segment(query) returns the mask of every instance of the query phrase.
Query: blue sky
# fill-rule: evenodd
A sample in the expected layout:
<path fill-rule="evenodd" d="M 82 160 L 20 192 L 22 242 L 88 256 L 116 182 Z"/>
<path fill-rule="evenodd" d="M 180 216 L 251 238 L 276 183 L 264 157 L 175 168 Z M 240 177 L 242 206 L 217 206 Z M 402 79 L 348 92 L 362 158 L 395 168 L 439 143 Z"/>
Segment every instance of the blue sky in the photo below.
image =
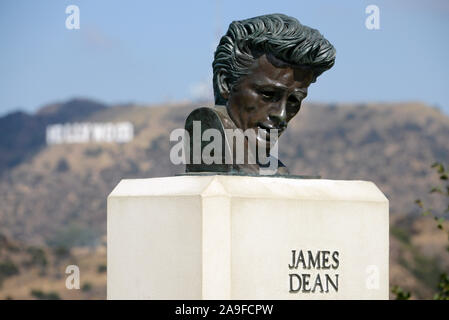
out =
<path fill-rule="evenodd" d="M 0 54 L 0 115 L 18 109 L 33 111 L 47 103 L 66 100 L 73 97 L 89 97 L 108 103 L 155 103 L 199 98 L 211 90 L 211 66 L 218 33 L 223 34 L 230 22 L 268 13 L 282 13 L 296 17 L 301 23 L 318 29 L 337 48 L 337 59 L 334 68 L 323 74 L 309 90 L 308 101 L 335 102 L 377 102 L 420 101 L 439 107 L 449 114 L 449 40 L 449 0 L 416 0 L 364 0 L 265 1 L 218 0 L 214 1 L 181 1 L 41 0 L 37 1 L 3 0 L 0 4 L 0 36 L 2 47 Z M 368 30 L 365 26 L 365 7 L 371 3 L 380 8 L 380 30 Z M 65 29 L 66 8 L 70 3 L 80 7 L 80 30 Z"/>

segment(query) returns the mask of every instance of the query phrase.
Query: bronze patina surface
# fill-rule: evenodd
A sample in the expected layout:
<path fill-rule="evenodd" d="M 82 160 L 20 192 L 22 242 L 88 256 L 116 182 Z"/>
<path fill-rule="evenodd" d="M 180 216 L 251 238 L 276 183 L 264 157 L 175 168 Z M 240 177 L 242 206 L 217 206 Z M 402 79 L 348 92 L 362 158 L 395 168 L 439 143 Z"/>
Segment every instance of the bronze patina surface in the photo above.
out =
<path fill-rule="evenodd" d="M 222 38 L 216 50 L 212 66 L 214 72 L 213 83 L 215 99 L 215 106 L 196 109 L 187 117 L 185 128 L 190 135 L 189 160 L 186 169 L 187 173 L 207 172 L 257 174 L 263 165 L 256 151 L 255 162 L 251 163 L 246 158 L 244 163 L 225 163 L 225 153 L 227 148 L 235 153 L 235 143 L 229 144 L 229 137 L 225 129 L 243 130 L 253 129 L 257 137 L 257 146 L 265 146 L 266 155 L 269 155 L 272 144 L 286 129 L 289 121 L 299 112 L 303 100 L 311 83 L 315 82 L 318 76 L 335 64 L 335 48 L 318 31 L 301 24 L 294 18 L 279 14 L 271 14 L 231 23 L 227 32 Z M 194 152 L 193 121 L 201 121 L 201 134 L 208 129 L 218 129 L 222 137 L 222 162 L 207 164 L 201 159 L 193 163 Z M 288 169 L 276 158 L 277 164 L 276 176 L 288 174 Z M 210 142 L 196 141 L 201 146 L 200 151 Z M 249 152 L 248 141 L 245 141 L 245 151 Z M 272 133 L 275 128 L 277 134 Z"/>

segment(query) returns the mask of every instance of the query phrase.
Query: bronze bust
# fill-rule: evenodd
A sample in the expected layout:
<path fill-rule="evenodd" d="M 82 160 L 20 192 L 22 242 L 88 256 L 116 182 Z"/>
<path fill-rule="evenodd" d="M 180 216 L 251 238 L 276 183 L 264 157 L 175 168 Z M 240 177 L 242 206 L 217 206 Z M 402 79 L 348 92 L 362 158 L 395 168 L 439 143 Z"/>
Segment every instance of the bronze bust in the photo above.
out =
<path fill-rule="evenodd" d="M 277 149 L 277 138 L 287 127 L 288 122 L 299 112 L 302 100 L 306 97 L 309 85 L 314 82 L 319 75 L 334 66 L 336 50 L 318 31 L 303 25 L 297 19 L 281 14 L 271 14 L 231 23 L 227 32 L 221 39 L 214 56 L 213 67 L 213 86 L 215 98 L 215 106 L 196 109 L 186 119 L 185 128 L 190 137 L 187 141 L 188 157 L 186 167 L 186 173 L 201 172 L 220 172 L 227 173 L 260 174 L 260 170 L 268 165 L 268 160 L 275 163 L 273 174 L 288 174 L 287 168 L 279 161 L 273 151 Z M 249 139 L 250 135 L 244 137 L 242 141 L 246 156 L 239 161 L 235 158 L 239 139 L 229 133 L 238 131 L 253 133 L 254 139 Z M 212 137 L 220 142 L 219 147 L 211 148 L 207 146 Z M 219 135 L 210 134 L 210 129 L 218 130 Z M 203 158 L 206 153 L 213 161 Z M 230 159 L 224 157 L 231 153 Z M 210 138 L 203 139 L 203 134 Z"/>

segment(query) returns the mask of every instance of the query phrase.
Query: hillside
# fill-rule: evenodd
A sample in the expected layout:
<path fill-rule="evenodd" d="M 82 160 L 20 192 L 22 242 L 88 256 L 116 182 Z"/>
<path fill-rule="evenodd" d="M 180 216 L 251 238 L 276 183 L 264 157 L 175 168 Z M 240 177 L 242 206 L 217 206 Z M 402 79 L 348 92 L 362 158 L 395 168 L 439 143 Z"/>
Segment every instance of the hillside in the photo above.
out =
<path fill-rule="evenodd" d="M 104 108 L 84 118 L 89 121 L 131 121 L 135 126 L 135 137 L 133 143 L 121 144 L 75 144 L 44 147 L 33 156 L 5 173 L 0 182 L 0 231 L 17 240 L 37 244 L 57 242 L 69 234 L 83 234 L 79 239 L 65 239 L 66 242 L 74 241 L 76 245 L 92 243 L 105 234 L 106 219 L 106 196 L 122 178 L 139 178 L 172 175 L 183 172 L 184 166 L 173 166 L 169 160 L 170 143 L 169 134 L 174 128 L 182 128 L 185 117 L 193 108 L 192 104 L 155 107 L 135 106 Z M 280 141 L 281 158 L 293 174 L 316 175 L 331 179 L 373 180 L 389 198 L 392 215 L 415 212 L 414 200 L 427 192 L 432 184 L 433 178 L 429 167 L 432 162 L 449 160 L 449 118 L 436 110 L 419 104 L 333 106 L 306 104 Z"/>
<path fill-rule="evenodd" d="M 0 235 L 0 299 L 106 299 L 106 248 L 103 244 L 94 248 L 71 248 L 57 247 L 53 248 L 30 246 L 12 240 Z M 68 290 L 65 285 L 68 276 L 65 272 L 68 265 L 78 265 L 80 272 L 80 288 Z"/>
<path fill-rule="evenodd" d="M 64 247 L 92 246 L 101 243 L 106 231 L 106 197 L 117 183 L 124 178 L 141 178 L 172 175 L 184 172 L 184 166 L 173 166 L 169 160 L 170 141 L 169 134 L 174 128 L 182 128 L 187 115 L 196 105 L 188 104 L 149 106 L 130 105 L 105 107 L 101 104 L 84 100 L 76 100 L 78 104 L 68 103 L 49 106 L 32 115 L 26 114 L 16 115 L 23 125 L 11 136 L 16 137 L 14 141 L 0 140 L 0 154 L 15 160 L 6 162 L 0 181 L 0 233 L 27 246 Z M 418 215 L 413 201 L 419 196 L 436 207 L 443 205 L 430 195 L 424 197 L 436 180 L 429 166 L 435 161 L 449 162 L 449 117 L 436 110 L 420 103 L 344 105 L 326 105 L 309 103 L 304 105 L 280 141 L 281 158 L 293 174 L 304 175 L 318 175 L 329 179 L 372 180 L 389 197 L 392 222 L 410 221 Z M 97 122 L 131 121 L 135 127 L 135 137 L 133 142 L 121 145 L 104 143 L 44 146 L 44 124 L 79 120 Z M 408 243 L 396 241 L 398 235 L 394 234 L 392 251 L 402 247 L 410 252 L 411 248 L 426 248 L 426 237 L 417 231 L 421 242 L 410 239 Z M 8 123 L 10 115 L 0 119 L 1 130 L 6 130 L 3 124 Z M 401 228 L 412 228 L 413 223 L 403 222 Z M 29 143 L 37 146 L 25 152 L 21 149 L 28 147 Z M 393 256 L 392 267 L 401 266 Z M 410 276 L 419 282 L 416 273 Z M 25 123 L 42 123 L 38 125 L 25 125 Z M 434 251 L 429 259 L 440 253 Z M 72 110 L 81 110 L 79 114 Z M 398 271 L 399 276 L 405 272 Z M 440 262 L 431 265 L 439 266 Z"/>
<path fill-rule="evenodd" d="M 45 146 L 45 129 L 48 124 L 70 121 L 79 121 L 84 119 L 91 114 L 105 108 L 105 105 L 85 99 L 74 99 L 64 103 L 57 103 L 45 106 L 38 111 L 34 116 L 20 111 L 12 113 L 0 118 L 0 174 L 6 170 L 10 169 L 31 157 Z"/>

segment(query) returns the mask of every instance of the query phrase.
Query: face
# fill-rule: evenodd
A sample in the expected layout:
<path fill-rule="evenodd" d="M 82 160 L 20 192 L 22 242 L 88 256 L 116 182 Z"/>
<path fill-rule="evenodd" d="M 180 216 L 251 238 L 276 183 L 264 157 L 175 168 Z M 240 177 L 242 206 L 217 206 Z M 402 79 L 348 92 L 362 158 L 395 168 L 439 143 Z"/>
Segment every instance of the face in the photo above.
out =
<path fill-rule="evenodd" d="M 250 128 L 255 129 L 258 135 L 258 143 L 265 143 L 266 147 L 269 148 L 270 142 L 269 129 L 278 129 L 278 136 L 286 129 L 288 122 L 299 112 L 302 100 L 307 96 L 307 88 L 314 79 L 313 71 L 309 68 L 301 67 L 295 67 L 288 65 L 275 63 L 277 62 L 270 59 L 264 54 L 254 62 L 249 71 L 248 75 L 242 76 L 232 88 L 228 96 L 227 109 L 230 116 L 237 126 L 243 130 Z M 265 135 L 265 140 L 263 137 L 262 130 Z"/>

